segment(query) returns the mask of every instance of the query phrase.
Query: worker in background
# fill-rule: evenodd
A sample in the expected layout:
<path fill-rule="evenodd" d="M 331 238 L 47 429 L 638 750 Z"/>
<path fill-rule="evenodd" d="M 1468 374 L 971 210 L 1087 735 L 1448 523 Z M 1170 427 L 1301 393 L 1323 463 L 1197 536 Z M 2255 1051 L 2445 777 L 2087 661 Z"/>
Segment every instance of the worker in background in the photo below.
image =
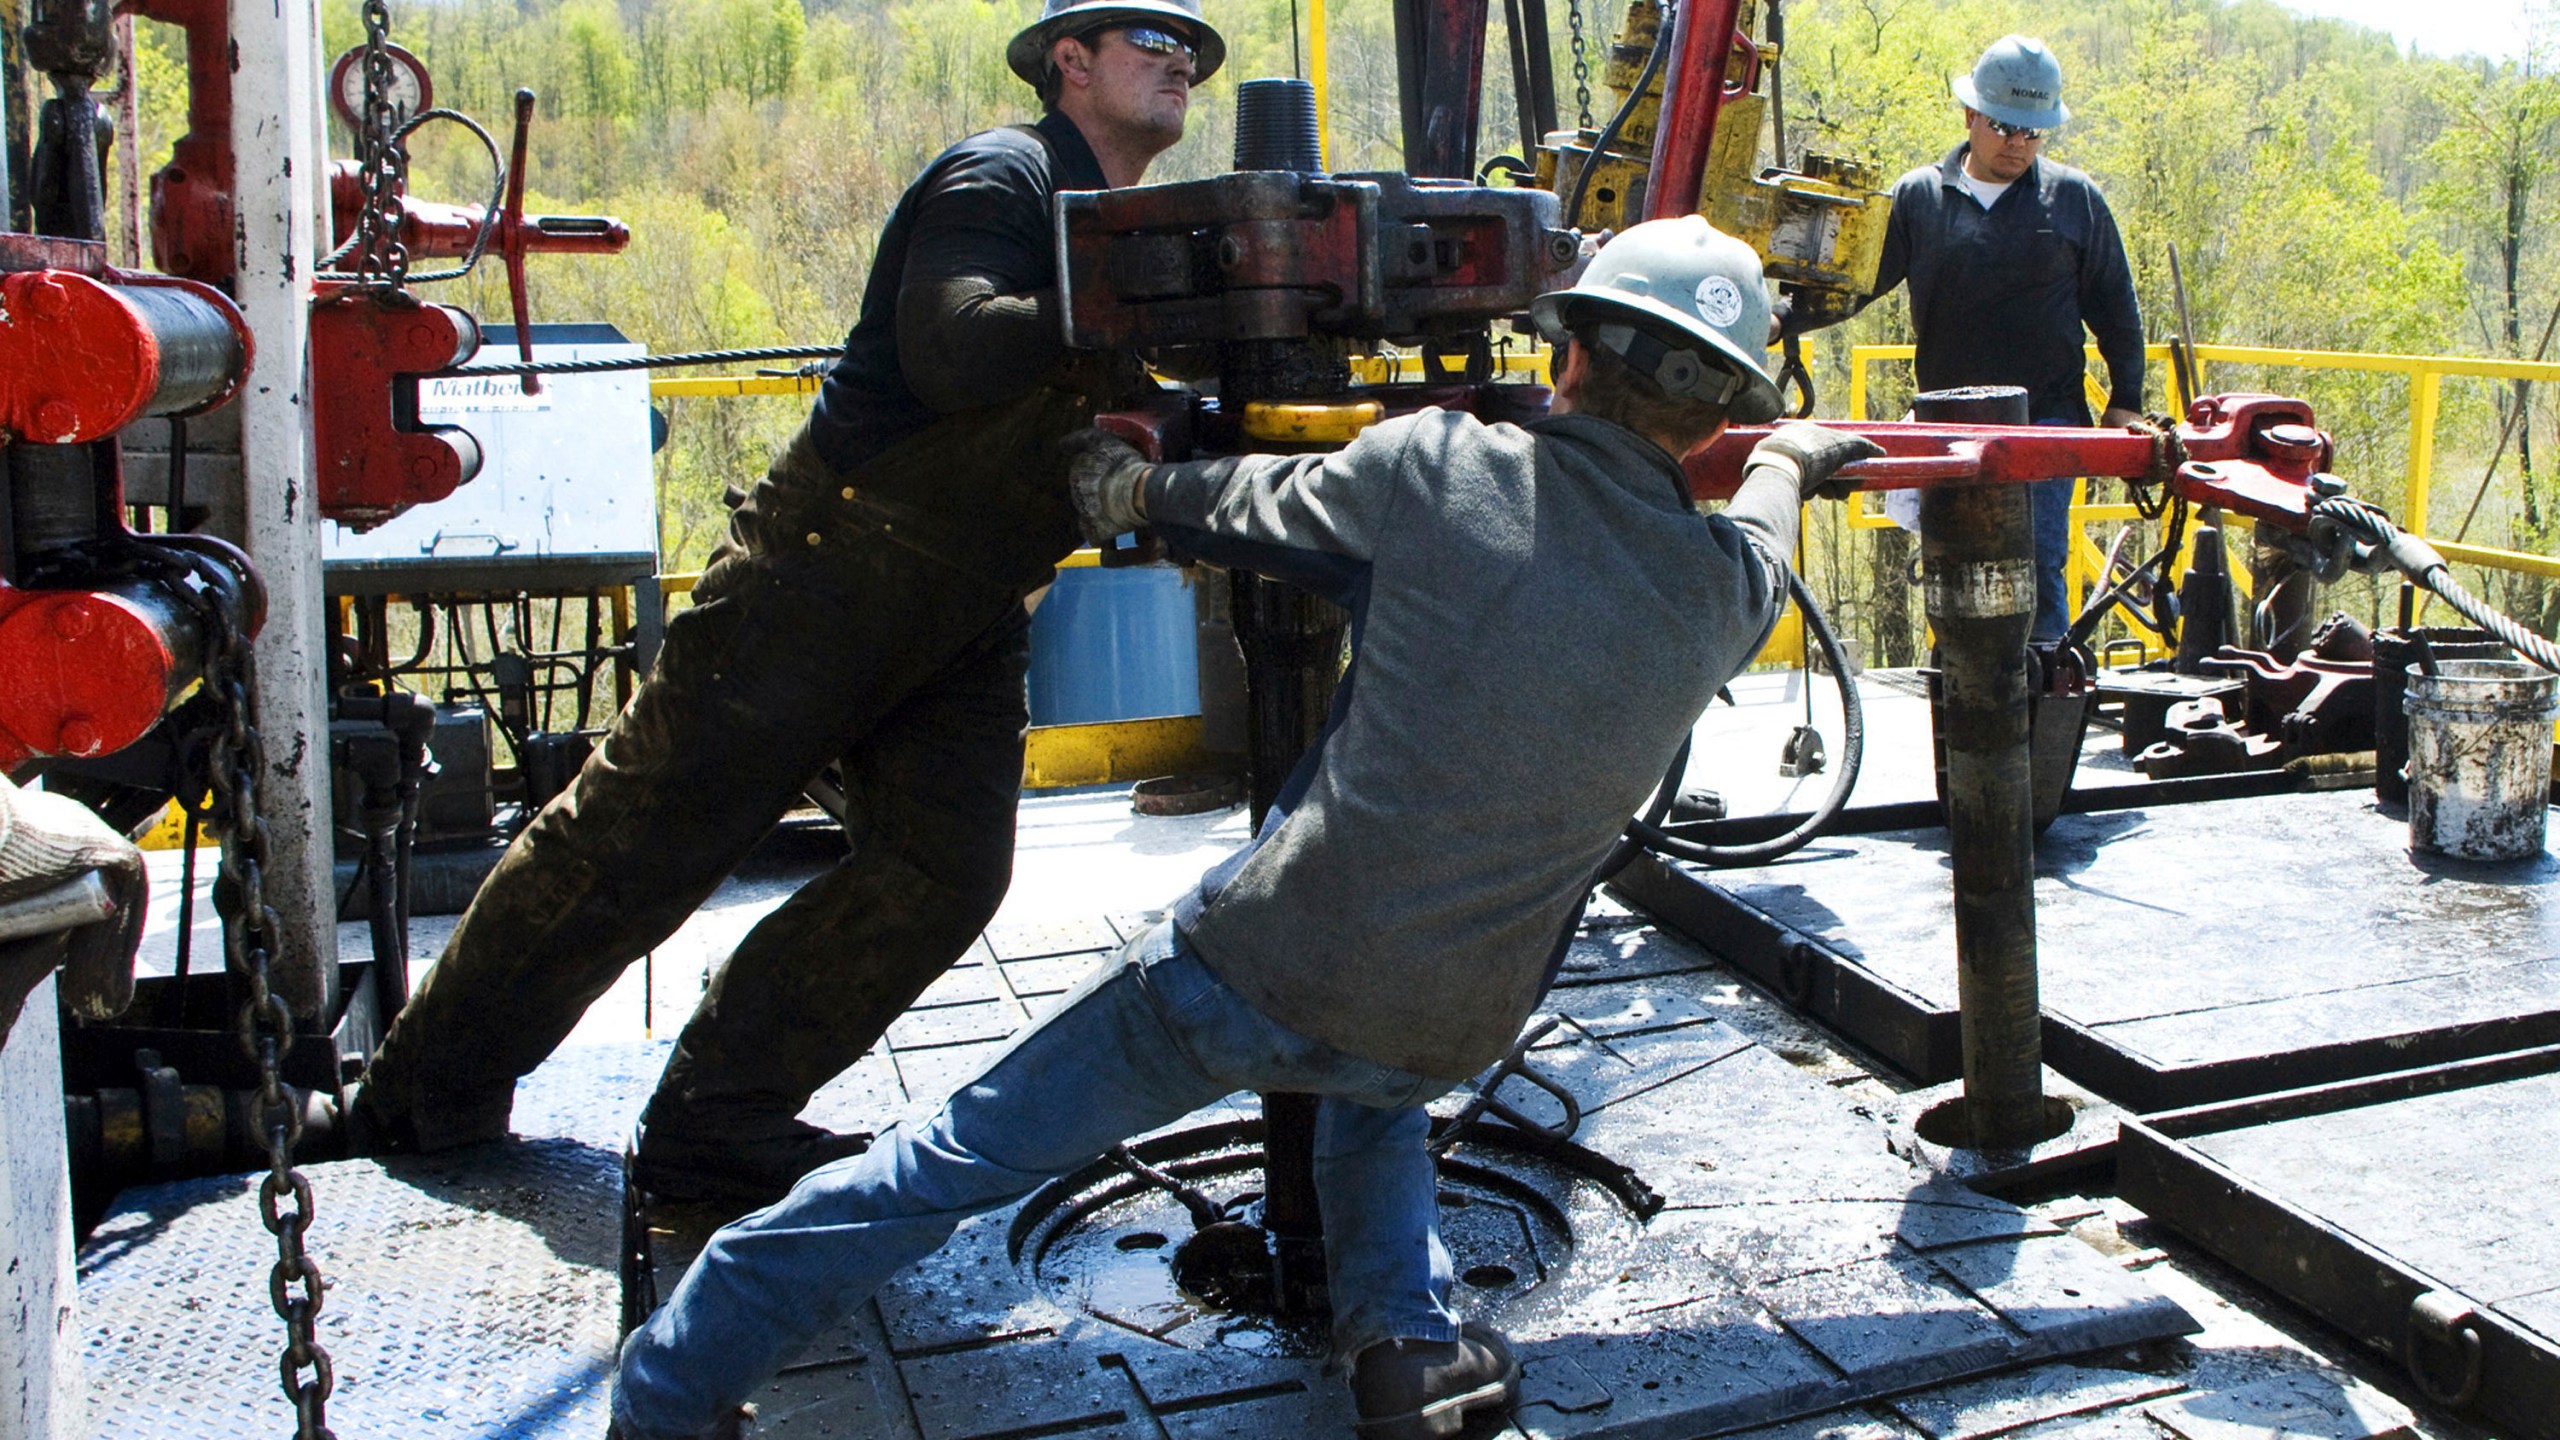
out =
<path fill-rule="evenodd" d="M 2145 359 L 2140 311 L 2120 234 L 2101 192 L 2085 173 L 2042 157 L 2044 142 L 2068 117 L 2060 64 L 2041 40 L 2010 34 L 1988 47 L 1971 73 L 1951 78 L 1967 137 L 1936 164 L 1913 169 L 1898 181 L 1872 302 L 1907 280 L 1920 391 L 1991 385 L 2024 386 L 2035 423 L 2088 426 L 2083 329 L 2094 336 L 2109 373 L 2109 398 L 2100 422 L 2109 427 L 2142 423 Z M 2039 582 L 2031 638 L 2059 640 L 2071 622 L 2064 580 L 2070 538 L 2069 509 L 2074 481 L 2063 477 L 2032 485 Z"/>
<path fill-rule="evenodd" d="M 1072 441 L 1076 502 L 1095 538 L 1152 525 L 1180 553 L 1244 557 L 1273 575 L 1328 574 L 1352 604 L 1354 648 L 1332 718 L 1252 840 L 920 1124 L 893 1129 L 867 1154 L 821 1167 L 778 1204 L 718 1231 L 660 1311 L 626 1342 L 612 1401 L 618 1435 L 649 1440 L 722 1433 L 754 1386 L 970 1216 L 1010 1203 L 1122 1141 L 1239 1090 L 1320 1095 L 1315 1148 L 1334 1328 L 1367 1440 L 1455 1435 L 1472 1413 L 1510 1404 L 1519 1368 L 1503 1336 L 1452 1311 L 1423 1105 L 1502 1056 L 1551 982 L 1600 863 L 1716 691 L 1754 655 L 1778 615 L 1802 497 L 1874 446 L 1810 426 L 1790 426 L 1759 446 L 1741 491 L 1721 515 L 1698 513 L 1677 458 L 1738 419 L 1772 419 L 1780 403 L 1762 360 L 1770 304 L 1752 251 L 1693 216 L 1632 227 L 1601 250 L 1574 289 L 1541 297 L 1533 313 L 1560 347 L 1552 415 L 1523 428 L 1434 409 L 1374 426 L 1338 453 L 1152 465 L 1098 430 Z"/>
<path fill-rule="evenodd" d="M 514 842 L 380 1049 L 355 1104 L 355 1125 L 377 1148 L 434 1150 L 504 1135 L 516 1080 L 539 1064 L 621 972 L 685 921 L 830 762 L 841 762 L 850 854 L 754 926 L 713 976 L 644 1113 L 636 1181 L 660 1199 L 768 1202 L 814 1165 L 860 1151 L 868 1136 L 831 1133 L 796 1118 L 815 1090 L 857 1060 L 991 920 L 1010 882 L 1026 713 L 1027 597 L 1078 544 L 1077 520 L 1049 452 L 1055 441 L 1148 383 L 1131 357 L 1073 357 L 1064 349 L 1055 278 L 1054 195 L 1134 184 L 1183 133 L 1191 86 L 1220 67 L 1225 45 L 1193 0 L 1048 0 L 1043 16 L 1012 39 L 1006 60 L 1046 104 L 1039 122 L 970 135 L 936 158 L 903 196 L 880 236 L 858 319 L 808 418 L 743 503 L 648 678 L 576 779 Z"/>

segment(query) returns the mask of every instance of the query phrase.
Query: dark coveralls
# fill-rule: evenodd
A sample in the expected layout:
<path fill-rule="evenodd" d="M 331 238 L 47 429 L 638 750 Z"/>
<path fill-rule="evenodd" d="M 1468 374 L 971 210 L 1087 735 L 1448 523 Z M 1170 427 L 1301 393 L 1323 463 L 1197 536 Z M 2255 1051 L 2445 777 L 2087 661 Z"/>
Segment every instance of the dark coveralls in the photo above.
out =
<path fill-rule="evenodd" d="M 676 1046 L 647 1116 L 653 1139 L 665 1132 L 744 1150 L 812 1133 L 793 1119 L 817 1087 L 852 1064 L 984 928 L 1009 886 L 1026 714 L 1027 595 L 1080 542 L 1051 441 L 1088 421 L 1132 368 L 1069 359 L 1056 315 L 1052 198 L 1058 190 L 1105 188 L 1099 163 L 1071 120 L 1054 113 L 1038 124 L 971 135 L 935 160 L 906 193 L 883 232 L 857 324 L 809 419 L 736 512 L 686 611 L 672 622 L 653 671 L 570 788 L 528 826 L 484 885 L 368 1072 L 365 1107 L 428 1149 L 501 1133 L 517 1079 L 540 1063 L 630 962 L 664 940 L 706 899 L 826 764 L 842 760 L 852 853 L 754 926 L 721 968 Z"/>
<path fill-rule="evenodd" d="M 2040 158 L 1986 210 L 1962 184 L 1963 144 L 1934 165 L 1917 167 L 1898 180 L 1875 289 L 1860 309 L 1908 280 L 1919 390 L 2011 384 L 2027 388 L 2032 422 L 2088 426 L 2083 328 L 2095 337 L 2110 377 L 2109 407 L 2141 412 L 2145 363 L 2140 312 L 2120 234 L 2103 197 L 2085 172 Z M 2068 627 L 2063 579 L 2067 557 L 2070 479 L 2033 486 L 2039 579 L 2034 638 L 2058 639 Z"/>

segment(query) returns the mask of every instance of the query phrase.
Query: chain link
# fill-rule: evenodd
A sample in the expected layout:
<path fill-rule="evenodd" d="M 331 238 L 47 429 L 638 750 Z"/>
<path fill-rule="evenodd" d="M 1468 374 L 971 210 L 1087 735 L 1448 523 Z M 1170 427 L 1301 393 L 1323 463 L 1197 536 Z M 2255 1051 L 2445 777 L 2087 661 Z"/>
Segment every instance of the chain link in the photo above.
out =
<path fill-rule="evenodd" d="M 209 655 L 204 683 L 220 717 L 207 760 L 213 796 L 212 825 L 224 852 L 213 903 L 222 920 L 228 961 L 249 992 L 237 1016 L 237 1039 L 260 1073 L 255 1116 L 270 1162 L 259 1192 L 261 1221 L 277 1241 L 277 1258 L 269 1274 L 270 1299 L 288 1334 L 279 1361 L 282 1392 L 295 1409 L 297 1440 L 335 1440 L 326 1422 L 326 1404 L 334 1388 L 334 1367 L 315 1330 L 327 1285 L 303 1243 L 316 1211 L 312 1187 L 291 1161 L 303 1125 L 300 1102 L 282 1081 L 283 1061 L 295 1038 L 291 1008 L 270 986 L 271 960 L 282 925 L 262 891 L 270 838 L 257 801 L 263 746 L 254 720 L 254 655 L 228 600 L 237 580 L 224 564 L 200 554 L 164 551 L 199 587 L 181 587 L 206 625 Z"/>
<path fill-rule="evenodd" d="M 396 136 L 401 119 L 392 103 L 393 65 L 388 52 L 389 14 L 385 0 L 364 0 L 362 14 L 366 35 L 361 65 L 364 83 L 361 132 L 357 138 L 360 186 L 363 199 L 357 220 L 356 273 L 363 285 L 395 290 L 406 284 L 409 256 L 400 238 L 401 200 L 406 188 L 406 156 Z"/>
<path fill-rule="evenodd" d="M 1568 0 L 1568 19 L 1579 128 L 1586 132 L 1594 127 L 1591 108 L 1590 71 L 1585 31 L 1584 0 Z"/>

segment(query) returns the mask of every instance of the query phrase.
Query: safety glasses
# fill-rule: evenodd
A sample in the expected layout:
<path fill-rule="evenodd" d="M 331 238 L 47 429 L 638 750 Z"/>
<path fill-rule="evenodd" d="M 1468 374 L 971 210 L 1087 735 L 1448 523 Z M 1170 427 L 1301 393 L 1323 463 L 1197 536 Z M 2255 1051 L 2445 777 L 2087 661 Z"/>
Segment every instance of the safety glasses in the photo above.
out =
<path fill-rule="evenodd" d="M 2045 137 L 2047 131 L 2041 128 L 2013 125 L 1985 116 L 1985 121 L 1994 132 L 2005 139 L 2022 139 L 2030 141 L 2038 141 Z"/>
<path fill-rule="evenodd" d="M 1124 26 L 1114 28 L 1132 46 L 1152 54 L 1169 57 L 1178 56 L 1196 66 L 1197 60 L 1195 47 L 1184 39 L 1166 30 L 1143 26 Z"/>

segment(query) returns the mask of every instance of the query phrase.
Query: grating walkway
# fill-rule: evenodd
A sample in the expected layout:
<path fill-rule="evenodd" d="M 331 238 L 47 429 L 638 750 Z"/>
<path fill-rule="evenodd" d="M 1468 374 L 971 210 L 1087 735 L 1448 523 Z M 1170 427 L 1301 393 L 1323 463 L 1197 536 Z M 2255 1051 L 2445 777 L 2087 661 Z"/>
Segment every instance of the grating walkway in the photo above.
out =
<path fill-rule="evenodd" d="M 1730 1026 L 1701 993 L 1714 972 L 1696 950 L 1619 915 L 1586 932 L 1551 1005 L 1566 1021 L 1534 1063 L 1579 1098 L 1587 1115 L 1578 1142 L 1634 1169 L 1668 1206 L 1648 1223 L 1565 1192 L 1582 1245 L 1548 1248 L 1532 1284 L 1514 1270 L 1461 1287 L 1463 1301 L 1518 1335 L 1529 1365 L 1521 1431 L 1555 1437 L 1720 1433 L 2028 1364 L 2186 1332 L 2188 1315 L 2047 1219 L 1919 1176 L 1884 1150 L 1885 1130 L 1824 1081 Z M 343 1383 L 332 1413 L 344 1435 L 535 1437 L 597 1434 L 616 1309 L 617 1146 L 627 1111 L 654 1076 L 656 1045 L 572 1046 L 525 1083 L 515 1141 L 453 1156 L 313 1166 L 323 1209 L 314 1252 L 333 1281 L 325 1330 Z M 878 1434 L 969 1440 L 1071 1433 L 1299 1436 L 1340 1423 L 1343 1390 L 1312 1360 L 1269 1353 L 1267 1333 L 1201 1316 L 1151 1332 L 1126 1296 L 1096 1296 L 1015 1262 L 999 1215 L 910 1273 L 768 1397 L 771 1435 Z M 221 1179 L 130 1192 L 82 1253 L 101 1434 L 217 1434 L 249 1429 L 274 1402 L 262 1262 L 268 1251 L 247 1182 Z M 871 1113 L 944 1088 L 1098 961 L 1118 931 L 1093 921 L 1002 927 L 822 1103 L 829 1112 Z M 1503 1096 L 1532 1114 L 1556 1102 L 1516 1079 Z"/>

